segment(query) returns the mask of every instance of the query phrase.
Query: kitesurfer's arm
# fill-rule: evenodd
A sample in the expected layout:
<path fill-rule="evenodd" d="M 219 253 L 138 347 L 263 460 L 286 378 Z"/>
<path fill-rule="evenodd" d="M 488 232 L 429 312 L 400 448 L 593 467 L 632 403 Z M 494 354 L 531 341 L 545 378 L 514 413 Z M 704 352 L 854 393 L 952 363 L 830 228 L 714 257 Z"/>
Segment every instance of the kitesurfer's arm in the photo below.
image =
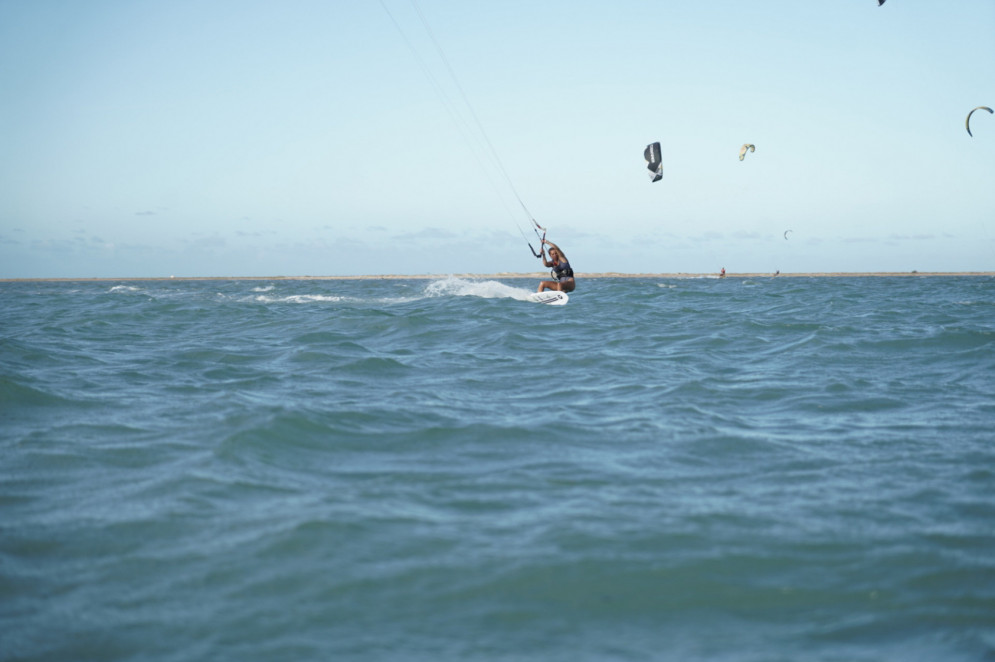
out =
<path fill-rule="evenodd" d="M 548 245 L 556 250 L 562 260 L 566 262 L 569 262 L 568 258 L 565 255 L 561 249 L 554 243 L 550 241 L 544 239 L 543 243 Z M 550 267 L 554 265 L 551 263 L 547 263 L 544 255 L 543 259 L 545 266 Z"/>
<path fill-rule="evenodd" d="M 545 244 L 550 243 L 543 239 L 542 238 L 540 251 L 542 260 L 545 267 L 552 267 L 556 263 L 548 261 L 546 251 Z"/>

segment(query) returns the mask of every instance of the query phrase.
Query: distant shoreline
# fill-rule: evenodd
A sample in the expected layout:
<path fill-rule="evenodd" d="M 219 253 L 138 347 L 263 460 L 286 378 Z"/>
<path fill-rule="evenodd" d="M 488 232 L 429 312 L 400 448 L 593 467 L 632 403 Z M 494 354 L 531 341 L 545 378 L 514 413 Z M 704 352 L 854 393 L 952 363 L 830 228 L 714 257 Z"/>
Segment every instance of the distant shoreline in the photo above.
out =
<path fill-rule="evenodd" d="M 479 279 L 497 280 L 502 279 L 539 279 L 548 278 L 548 272 L 530 273 L 505 273 L 473 274 L 467 273 L 396 275 L 391 274 L 371 275 L 324 276 L 229 276 L 139 277 L 57 278 L 0 278 L 0 282 L 131 282 L 166 281 L 219 281 L 234 280 L 238 281 L 311 280 L 435 280 L 448 278 Z M 925 277 L 948 276 L 972 276 L 995 277 L 995 272 L 983 271 L 962 272 L 844 272 L 778 273 L 776 278 L 819 277 Z M 635 273 L 602 272 L 598 273 L 578 273 L 578 280 L 608 278 L 680 279 L 719 278 L 718 273 Z M 727 272 L 726 278 L 770 278 L 776 275 L 769 272 Z"/>

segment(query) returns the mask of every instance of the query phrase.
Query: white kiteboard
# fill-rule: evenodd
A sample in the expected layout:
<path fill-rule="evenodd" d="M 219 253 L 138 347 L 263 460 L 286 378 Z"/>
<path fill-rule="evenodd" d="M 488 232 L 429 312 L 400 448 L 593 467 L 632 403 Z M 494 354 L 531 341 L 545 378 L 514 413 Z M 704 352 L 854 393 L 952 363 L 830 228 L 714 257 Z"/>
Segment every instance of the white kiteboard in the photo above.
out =
<path fill-rule="evenodd" d="M 554 305 L 565 305 L 569 299 L 567 293 L 558 291 L 549 290 L 542 292 L 535 292 L 528 295 L 528 300 L 535 303 Z"/>

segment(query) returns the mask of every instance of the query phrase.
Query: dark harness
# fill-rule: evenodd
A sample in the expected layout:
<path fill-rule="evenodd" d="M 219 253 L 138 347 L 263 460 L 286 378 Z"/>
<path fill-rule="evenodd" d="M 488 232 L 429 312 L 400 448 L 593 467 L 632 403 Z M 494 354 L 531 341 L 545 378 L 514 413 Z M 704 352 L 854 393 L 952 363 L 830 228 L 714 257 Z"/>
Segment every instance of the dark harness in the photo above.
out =
<path fill-rule="evenodd" d="M 564 278 L 574 278 L 574 273 L 568 261 L 564 261 L 562 262 L 558 262 L 554 264 L 551 273 L 554 280 L 558 281 Z"/>

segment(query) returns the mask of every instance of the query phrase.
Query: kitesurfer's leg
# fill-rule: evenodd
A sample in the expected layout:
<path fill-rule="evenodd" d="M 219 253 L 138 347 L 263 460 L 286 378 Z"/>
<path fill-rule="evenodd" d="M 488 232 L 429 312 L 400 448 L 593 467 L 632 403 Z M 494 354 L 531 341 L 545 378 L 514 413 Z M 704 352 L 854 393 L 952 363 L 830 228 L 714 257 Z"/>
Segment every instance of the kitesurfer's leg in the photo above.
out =
<path fill-rule="evenodd" d="M 542 292 L 548 289 L 549 290 L 560 291 L 559 283 L 555 281 L 545 280 L 547 281 L 541 281 L 538 287 L 537 292 Z"/>

